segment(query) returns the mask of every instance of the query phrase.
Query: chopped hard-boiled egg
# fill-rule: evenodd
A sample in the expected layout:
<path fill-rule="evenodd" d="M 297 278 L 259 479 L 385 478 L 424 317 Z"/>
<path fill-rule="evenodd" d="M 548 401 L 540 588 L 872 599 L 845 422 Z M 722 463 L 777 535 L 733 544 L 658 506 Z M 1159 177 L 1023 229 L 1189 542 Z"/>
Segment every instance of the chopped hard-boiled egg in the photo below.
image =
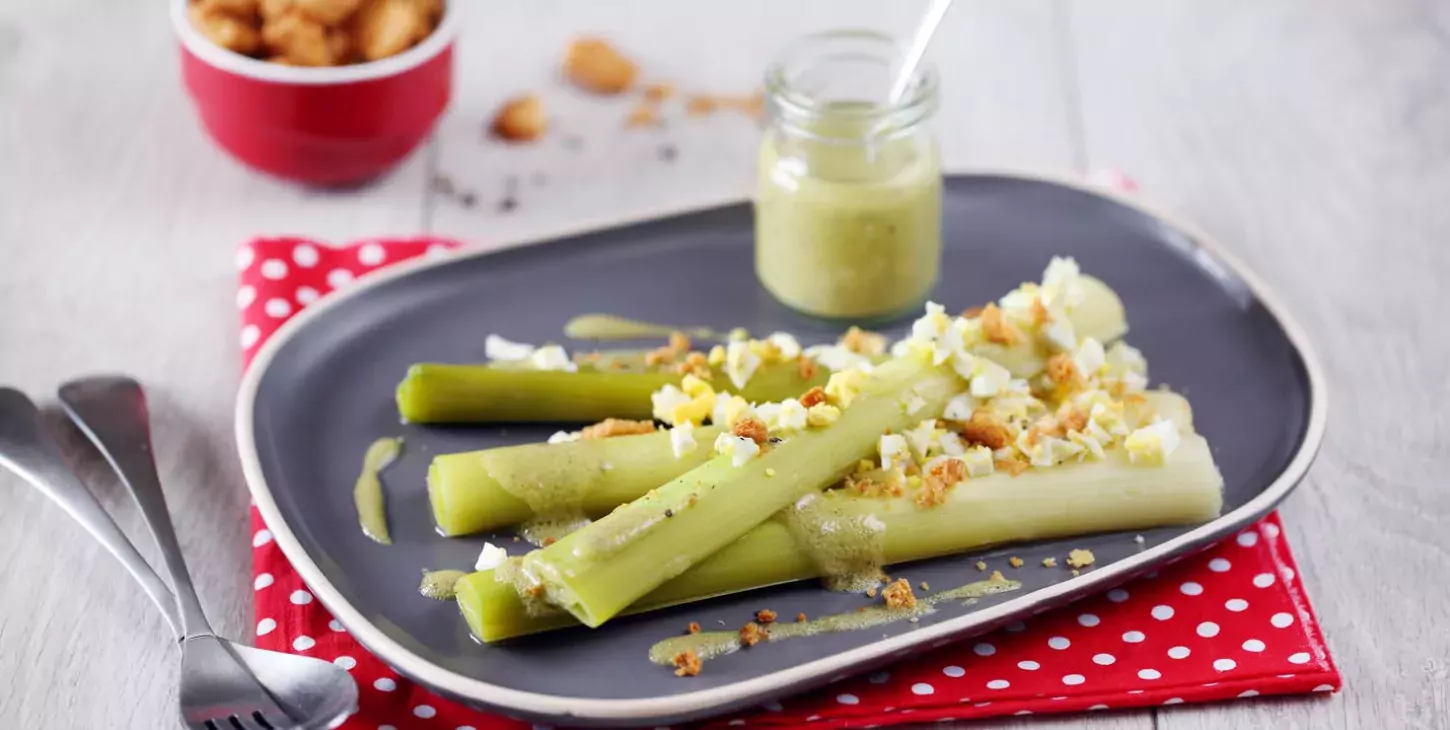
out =
<path fill-rule="evenodd" d="M 547 443 L 554 444 L 571 442 L 580 440 L 582 435 L 580 432 L 570 432 L 561 430 L 556 432 L 547 439 Z"/>
<path fill-rule="evenodd" d="M 510 341 L 498 335 L 490 334 L 485 339 L 485 356 L 492 361 L 517 361 L 529 359 L 534 353 L 535 349 L 532 345 Z"/>
<path fill-rule="evenodd" d="M 507 550 L 492 543 L 485 543 L 475 563 L 475 570 L 480 571 L 495 569 L 504 563 L 508 557 Z"/>
<path fill-rule="evenodd" d="M 933 445 L 937 443 L 938 438 L 935 419 L 927 419 L 902 434 L 919 460 L 925 460 Z"/>
<path fill-rule="evenodd" d="M 1070 320 L 1065 317 L 1055 317 L 1044 325 L 1040 333 L 1043 339 L 1055 352 L 1072 352 L 1077 346 L 1077 340 L 1074 328 Z"/>
<path fill-rule="evenodd" d="M 861 387 L 869 380 L 869 375 L 855 368 L 832 373 L 825 388 L 826 395 L 840 408 L 847 408 L 859 396 Z"/>
<path fill-rule="evenodd" d="M 743 397 L 722 392 L 717 396 L 714 408 L 712 409 L 711 420 L 713 424 L 730 427 L 742 419 L 753 414 L 753 410 L 751 406 Z"/>
<path fill-rule="evenodd" d="M 1084 449 L 1084 455 L 1089 455 L 1096 459 L 1102 459 L 1105 455 L 1105 450 L 1103 444 L 1103 440 L 1092 435 L 1078 431 L 1073 431 L 1068 434 L 1068 440 Z"/>
<path fill-rule="evenodd" d="M 713 390 L 706 385 L 703 390 L 696 386 L 691 389 L 699 394 L 694 396 L 671 384 L 666 384 L 651 395 L 652 415 L 657 419 L 673 426 L 687 423 L 699 425 L 712 415 L 716 400 Z M 687 381 L 694 376 L 686 376 Z"/>
<path fill-rule="evenodd" d="M 950 456 L 960 456 L 964 454 L 966 450 L 966 445 L 959 435 L 951 431 L 941 431 L 937 437 L 938 444 L 943 454 Z"/>
<path fill-rule="evenodd" d="M 775 427 L 780 417 L 781 403 L 763 403 L 754 406 L 755 416 L 769 428 Z"/>
<path fill-rule="evenodd" d="M 966 421 L 970 419 L 977 405 L 977 400 L 967 393 L 961 393 L 948 401 L 944 409 L 943 415 L 947 420 Z"/>
<path fill-rule="evenodd" d="M 743 389 L 761 364 L 761 358 L 750 347 L 748 341 L 731 341 L 726 349 L 725 371 L 735 388 Z"/>
<path fill-rule="evenodd" d="M 698 445 L 693 433 L 693 425 L 687 423 L 672 427 L 669 432 L 672 450 L 677 460 L 695 451 Z"/>
<path fill-rule="evenodd" d="M 1042 285 L 1043 304 L 1050 309 L 1071 308 L 1079 306 L 1087 296 L 1081 280 L 1081 271 L 1076 261 L 1070 257 L 1053 257 L 1044 271 Z"/>
<path fill-rule="evenodd" d="M 799 400 L 792 398 L 781 402 L 778 411 L 776 419 L 774 423 L 767 422 L 767 426 L 784 431 L 797 431 L 805 429 L 808 424 L 808 409 L 801 404 Z"/>
<path fill-rule="evenodd" d="M 767 338 L 766 342 L 773 346 L 779 360 L 783 361 L 796 360 L 802 353 L 802 349 L 798 341 L 793 335 L 783 332 L 775 332 Z"/>
<path fill-rule="evenodd" d="M 1106 356 L 1102 344 L 1094 338 L 1085 338 L 1078 346 L 1073 358 L 1077 370 L 1084 378 L 1089 379 L 1096 377 L 1106 363 Z"/>
<path fill-rule="evenodd" d="M 546 371 L 565 371 L 572 372 L 578 369 L 562 347 L 557 345 L 547 345 L 534 351 L 529 359 L 535 369 Z"/>
<path fill-rule="evenodd" d="M 726 348 L 722 345 L 716 345 L 712 347 L 707 356 L 707 363 L 712 366 L 718 366 L 722 365 L 726 362 L 727 356 Z"/>
<path fill-rule="evenodd" d="M 691 398 L 695 398 L 705 395 L 715 395 L 715 392 L 709 383 L 692 374 L 688 374 L 681 381 L 680 388 L 683 393 Z"/>
<path fill-rule="evenodd" d="M 911 460 L 910 450 L 906 438 L 898 434 L 883 434 L 879 440 L 878 449 L 880 456 L 881 469 L 889 471 L 894 468 L 903 466 Z"/>
<path fill-rule="evenodd" d="M 732 456 L 732 465 L 736 467 L 742 466 L 760 453 L 760 446 L 752 439 L 727 433 L 723 433 L 718 435 L 715 444 L 715 451 L 719 454 Z"/>
<path fill-rule="evenodd" d="M 1008 389 L 1012 379 L 1011 373 L 1005 367 L 985 358 L 976 358 L 970 385 L 970 392 L 972 396 L 980 398 L 992 397 Z"/>
<path fill-rule="evenodd" d="M 817 345 L 805 349 L 805 355 L 820 365 L 834 372 L 850 369 L 858 369 L 864 372 L 870 372 L 873 366 L 871 359 L 842 345 Z"/>
<path fill-rule="evenodd" d="M 1127 372 L 1133 372 L 1146 377 L 1147 373 L 1147 363 L 1141 351 L 1120 340 L 1110 345 L 1105 354 L 1105 360 L 1112 374 L 1119 376 Z"/>
<path fill-rule="evenodd" d="M 1039 436 L 1034 443 L 1028 444 L 1030 431 L 1024 431 L 1018 436 L 1017 445 L 1022 453 L 1027 456 L 1032 466 L 1039 467 L 1052 467 L 1083 452 L 1084 447 L 1070 441 L 1051 436 Z"/>
<path fill-rule="evenodd" d="M 969 477 L 978 478 L 991 475 L 995 468 L 995 461 L 993 451 L 986 446 L 976 445 L 967 449 L 960 456 L 966 466 L 966 470 Z"/>
<path fill-rule="evenodd" d="M 1129 434 L 1124 441 L 1124 447 L 1127 451 L 1131 463 L 1152 466 L 1162 465 L 1178 446 L 1182 440 L 1175 423 L 1170 420 L 1159 420 L 1154 423 L 1136 430 Z"/>
<path fill-rule="evenodd" d="M 807 414 L 807 422 L 810 427 L 823 427 L 828 426 L 834 423 L 840 418 L 841 412 L 837 407 L 826 403 L 819 403 L 809 408 Z"/>

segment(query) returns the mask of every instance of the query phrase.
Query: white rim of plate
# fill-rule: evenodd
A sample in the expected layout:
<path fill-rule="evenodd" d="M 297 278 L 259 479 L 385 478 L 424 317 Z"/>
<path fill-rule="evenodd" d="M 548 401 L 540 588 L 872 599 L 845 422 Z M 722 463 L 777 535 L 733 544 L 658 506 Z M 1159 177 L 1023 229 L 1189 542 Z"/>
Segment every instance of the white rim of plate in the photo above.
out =
<path fill-rule="evenodd" d="M 171 14 L 174 32 L 186 50 L 212 67 L 244 77 L 272 83 L 299 85 L 336 85 L 369 81 L 394 76 L 414 68 L 436 57 L 453 43 L 458 34 L 461 22 L 463 0 L 445 1 L 443 15 L 434 31 L 420 43 L 400 54 L 377 61 L 338 67 L 295 67 L 252 58 L 222 48 L 204 37 L 191 23 L 186 12 L 191 0 L 172 0 Z"/>
<path fill-rule="evenodd" d="M 1129 195 L 1102 189 L 1082 181 L 1049 174 L 983 170 L 961 173 L 1057 184 L 1100 196 L 1167 223 L 1234 272 L 1279 323 L 1302 358 L 1310 386 L 1310 411 L 1303 439 L 1286 469 L 1260 494 L 1228 514 L 1110 566 L 941 623 L 796 666 L 719 687 L 651 699 L 605 699 L 559 696 L 516 690 L 485 682 L 436 666 L 389 637 L 346 600 L 305 551 L 282 516 L 263 477 L 253 435 L 254 406 L 259 386 L 274 356 L 313 319 L 375 287 L 429 269 L 523 245 L 542 243 L 606 228 L 635 224 L 741 202 L 740 197 L 624 218 L 606 225 L 593 225 L 510 242 L 484 250 L 459 252 L 439 259 L 415 259 L 366 274 L 340 293 L 330 294 L 286 322 L 256 354 L 240 385 L 235 418 L 236 439 L 245 478 L 254 500 L 277 544 L 316 596 L 362 644 L 390 666 L 430 689 L 510 710 L 558 717 L 647 722 L 655 718 L 701 713 L 727 705 L 743 705 L 781 688 L 844 670 L 977 627 L 996 623 L 1039 604 L 1097 586 L 1106 588 L 1176 552 L 1216 536 L 1225 537 L 1270 511 L 1304 477 L 1320 446 L 1326 426 L 1328 405 L 1322 366 L 1303 331 L 1263 282 L 1217 241 L 1196 226 Z"/>

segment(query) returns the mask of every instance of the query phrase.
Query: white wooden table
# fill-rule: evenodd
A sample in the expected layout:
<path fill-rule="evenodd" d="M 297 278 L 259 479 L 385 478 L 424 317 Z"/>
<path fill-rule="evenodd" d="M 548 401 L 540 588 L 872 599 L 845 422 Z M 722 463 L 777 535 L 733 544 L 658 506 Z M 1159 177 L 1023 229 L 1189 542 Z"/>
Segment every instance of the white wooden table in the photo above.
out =
<path fill-rule="evenodd" d="M 1433 0 L 996 0 L 961 0 L 933 54 L 944 76 L 940 131 L 949 168 L 1009 167 L 1064 172 L 1111 165 L 1131 172 L 1152 197 L 1218 235 L 1280 290 L 1322 350 L 1334 391 L 1328 440 L 1309 480 L 1283 508 L 1289 533 L 1347 686 L 1343 695 L 1001 722 L 997 726 L 1066 725 L 1119 729 L 1222 727 L 1450 727 L 1450 489 L 1450 342 L 1444 280 L 1450 268 L 1450 8 Z M 637 56 L 649 75 L 713 93 L 749 92 L 771 53 L 794 34 L 830 26 L 867 25 L 905 32 L 920 3 L 814 0 L 790 3 L 549 0 L 470 3 L 454 107 L 430 145 L 384 182 L 345 194 L 307 191 L 249 174 L 210 146 L 196 126 L 180 84 L 164 4 L 86 0 L 9 0 L 0 6 L 0 380 L 45 398 L 67 376 L 117 370 L 139 376 L 153 390 L 163 476 L 204 602 L 221 633 L 246 638 L 252 628 L 245 490 L 233 451 L 230 418 L 238 369 L 233 250 L 249 234 L 295 232 L 336 240 L 365 235 L 436 232 L 479 244 L 744 194 L 756 130 L 728 115 L 674 126 L 661 136 L 620 131 L 624 108 L 558 92 L 553 70 L 566 39 L 578 31 L 603 31 Z M 169 727 L 175 706 L 175 657 L 163 622 L 111 559 L 54 507 L 6 474 L 0 489 L 0 728 Z M 547 88 L 561 124 L 587 141 L 577 153 L 556 143 L 510 150 L 480 139 L 489 111 L 507 94 Z M 524 184 L 520 208 L 506 215 L 491 208 L 506 175 L 546 171 L 547 186 Z M 91 483 L 130 534 L 141 535 L 139 516 L 112 480 L 98 473 Z M 478 191 L 480 206 L 468 211 L 429 192 L 439 171 Z M 662 138 L 679 146 L 673 165 L 654 157 Z"/>

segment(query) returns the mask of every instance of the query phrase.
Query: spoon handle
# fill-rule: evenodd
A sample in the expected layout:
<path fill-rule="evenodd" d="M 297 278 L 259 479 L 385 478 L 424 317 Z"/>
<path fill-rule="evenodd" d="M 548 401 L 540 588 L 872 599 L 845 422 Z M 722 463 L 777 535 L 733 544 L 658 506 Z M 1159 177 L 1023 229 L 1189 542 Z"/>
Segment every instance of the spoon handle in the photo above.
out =
<path fill-rule="evenodd" d="M 141 586 L 162 613 L 174 634 L 181 637 L 182 627 L 173 593 L 144 559 L 91 493 L 69 469 L 57 444 L 46 431 L 41 414 L 27 396 L 12 388 L 0 388 L 0 463 L 27 481 L 60 506 L 114 555 Z"/>
<path fill-rule="evenodd" d="M 118 377 L 96 377 L 73 381 L 62 386 L 59 392 L 61 402 L 70 417 L 107 459 L 137 503 L 158 545 L 170 574 L 179 609 L 183 636 L 214 635 L 199 602 L 172 524 L 152 454 L 145 395 L 139 383 L 129 378 Z"/>

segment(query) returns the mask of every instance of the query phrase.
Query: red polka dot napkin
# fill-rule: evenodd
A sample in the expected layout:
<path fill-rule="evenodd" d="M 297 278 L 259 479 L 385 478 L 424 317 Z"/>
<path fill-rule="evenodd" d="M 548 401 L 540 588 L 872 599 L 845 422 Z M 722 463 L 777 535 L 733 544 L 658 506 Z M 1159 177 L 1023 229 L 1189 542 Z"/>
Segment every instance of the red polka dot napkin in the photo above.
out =
<path fill-rule="evenodd" d="M 1233 538 L 1133 583 L 974 640 L 939 646 L 889 669 L 702 724 L 708 728 L 813 726 L 839 728 L 1041 713 L 1094 711 L 1285 694 L 1337 691 L 1341 682 L 1297 575 L 1276 514 Z M 343 728 L 424 728 L 521 730 L 529 724 L 472 710 L 431 694 L 402 678 L 356 643 L 314 598 L 282 554 L 253 507 L 256 629 L 258 647 L 322 657 L 350 670 L 360 685 L 360 708 Z M 372 240 L 337 248 L 296 237 L 254 240 L 239 249 L 241 330 L 240 341 L 245 360 L 292 314 L 370 270 L 420 255 L 445 255 L 459 244 L 435 239 Z"/>

